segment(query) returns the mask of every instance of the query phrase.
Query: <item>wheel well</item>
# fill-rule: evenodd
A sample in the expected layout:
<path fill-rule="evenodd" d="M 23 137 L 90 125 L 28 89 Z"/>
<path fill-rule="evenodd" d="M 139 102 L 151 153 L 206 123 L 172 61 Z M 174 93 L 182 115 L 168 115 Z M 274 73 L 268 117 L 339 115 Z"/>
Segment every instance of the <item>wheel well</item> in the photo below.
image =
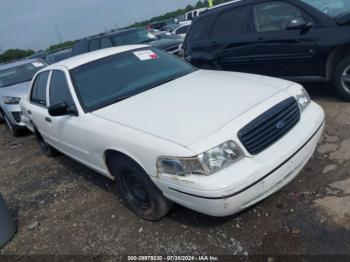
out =
<path fill-rule="evenodd" d="M 329 56 L 328 59 L 326 68 L 327 80 L 332 80 L 332 79 L 334 72 L 335 69 L 337 65 L 340 61 L 348 56 L 350 56 L 349 50 L 350 48 L 350 44 L 342 46 L 341 46 L 334 49 Z"/>
<path fill-rule="evenodd" d="M 104 156 L 106 165 L 111 175 L 114 176 L 115 173 L 113 173 L 117 171 L 115 170 L 113 170 L 112 162 L 111 161 L 119 157 L 123 157 L 128 159 L 134 163 L 138 166 L 143 169 L 134 159 L 127 155 L 119 151 L 115 150 L 112 150 L 110 149 L 105 151 Z"/>
<path fill-rule="evenodd" d="M 34 130 L 34 134 L 36 138 L 40 141 L 44 140 L 43 139 L 43 138 L 36 127 L 33 125 Z"/>

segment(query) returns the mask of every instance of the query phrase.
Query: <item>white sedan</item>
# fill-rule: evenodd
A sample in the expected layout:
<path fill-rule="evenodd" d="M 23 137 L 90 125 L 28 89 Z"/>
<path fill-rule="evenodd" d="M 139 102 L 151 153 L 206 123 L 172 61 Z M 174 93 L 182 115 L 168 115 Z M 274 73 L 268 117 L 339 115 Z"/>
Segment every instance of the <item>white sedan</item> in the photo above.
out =
<path fill-rule="evenodd" d="M 117 192 L 131 210 L 144 219 L 157 220 L 166 215 L 174 202 L 202 213 L 214 216 L 227 216 L 246 208 L 274 193 L 295 178 L 312 156 L 324 127 L 324 113 L 321 107 L 311 101 L 302 86 L 293 82 L 262 76 L 239 73 L 199 70 L 171 55 L 146 45 L 109 48 L 74 57 L 46 67 L 35 76 L 27 100 L 22 100 L 23 119 L 38 139 L 43 152 L 50 157 L 59 151 L 117 182 Z"/>

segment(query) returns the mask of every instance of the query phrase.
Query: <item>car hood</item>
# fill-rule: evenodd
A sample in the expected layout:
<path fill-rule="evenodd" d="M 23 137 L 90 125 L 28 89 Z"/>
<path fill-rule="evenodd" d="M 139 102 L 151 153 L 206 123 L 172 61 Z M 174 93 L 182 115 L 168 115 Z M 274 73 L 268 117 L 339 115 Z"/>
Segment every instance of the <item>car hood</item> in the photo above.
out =
<path fill-rule="evenodd" d="M 213 133 L 243 113 L 289 86 L 291 82 L 278 79 L 239 73 L 199 70 L 198 71 L 162 85 L 122 101 L 93 112 L 94 115 L 162 138 L 187 147 Z"/>
<path fill-rule="evenodd" d="M 184 42 L 183 41 L 182 39 L 161 39 L 159 40 L 150 42 L 149 44 L 153 46 L 161 49 L 165 49 L 176 46 Z"/>
<path fill-rule="evenodd" d="M 8 96 L 19 97 L 23 98 L 27 96 L 28 91 L 30 87 L 31 81 L 26 81 L 28 82 L 25 82 L 14 85 L 4 88 L 0 88 L 0 96 Z"/>

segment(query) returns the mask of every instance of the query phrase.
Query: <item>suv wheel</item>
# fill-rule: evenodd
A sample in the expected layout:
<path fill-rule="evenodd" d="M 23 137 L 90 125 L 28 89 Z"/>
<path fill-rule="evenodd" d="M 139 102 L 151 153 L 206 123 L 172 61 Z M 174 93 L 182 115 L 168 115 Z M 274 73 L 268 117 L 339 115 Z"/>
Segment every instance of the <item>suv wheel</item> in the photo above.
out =
<path fill-rule="evenodd" d="M 11 133 L 14 137 L 18 137 L 20 134 L 19 130 L 12 124 L 6 115 L 7 114 L 3 114 L 6 125 L 10 131 Z"/>
<path fill-rule="evenodd" d="M 348 57 L 340 62 L 337 66 L 335 70 L 334 79 L 334 84 L 337 92 L 340 97 L 348 101 L 350 101 L 350 57 Z"/>
<path fill-rule="evenodd" d="M 4 115 L 2 110 L 1 109 L 0 107 L 0 124 L 4 122 Z"/>
<path fill-rule="evenodd" d="M 116 179 L 116 185 L 117 193 L 122 200 L 130 210 L 143 219 L 153 221 L 158 221 L 169 212 L 172 207 L 173 203 L 165 197 L 162 193 L 154 184 L 149 177 L 149 176 L 142 168 L 129 158 L 121 156 L 113 159 L 111 162 L 111 169 L 112 169 Z"/>

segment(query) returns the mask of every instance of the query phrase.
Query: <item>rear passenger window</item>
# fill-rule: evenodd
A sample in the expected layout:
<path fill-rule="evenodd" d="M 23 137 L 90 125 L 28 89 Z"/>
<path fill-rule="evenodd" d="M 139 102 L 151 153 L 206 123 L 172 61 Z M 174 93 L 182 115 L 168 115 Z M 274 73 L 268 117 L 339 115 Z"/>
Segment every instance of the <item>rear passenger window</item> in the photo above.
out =
<path fill-rule="evenodd" d="M 202 18 L 201 18 L 192 24 L 188 35 L 187 38 L 188 42 L 195 41 L 206 39 L 209 37 L 210 24 L 211 24 L 213 17 L 211 16 L 207 16 Z"/>
<path fill-rule="evenodd" d="M 56 70 L 52 72 L 50 85 L 49 94 L 50 101 L 50 105 L 53 105 L 62 102 L 66 102 L 69 106 L 74 105 L 73 99 L 70 92 L 66 77 L 64 72 Z"/>
<path fill-rule="evenodd" d="M 225 38 L 232 37 L 242 34 L 249 33 L 250 29 L 249 9 L 245 7 L 238 7 L 240 8 L 235 8 L 224 12 L 219 15 L 212 30 L 212 37 L 215 39 Z"/>
<path fill-rule="evenodd" d="M 35 79 L 31 94 L 30 100 L 31 102 L 45 106 L 47 106 L 46 99 L 46 94 L 47 82 L 49 74 L 49 71 L 45 71 L 45 72 L 39 74 Z"/>
<path fill-rule="evenodd" d="M 95 40 L 91 40 L 89 47 L 89 51 L 93 51 L 101 49 L 100 48 L 100 39 L 93 39 Z"/>
<path fill-rule="evenodd" d="M 112 42 L 110 38 L 105 38 L 107 37 L 101 39 L 101 48 L 108 48 L 113 46 Z"/>

